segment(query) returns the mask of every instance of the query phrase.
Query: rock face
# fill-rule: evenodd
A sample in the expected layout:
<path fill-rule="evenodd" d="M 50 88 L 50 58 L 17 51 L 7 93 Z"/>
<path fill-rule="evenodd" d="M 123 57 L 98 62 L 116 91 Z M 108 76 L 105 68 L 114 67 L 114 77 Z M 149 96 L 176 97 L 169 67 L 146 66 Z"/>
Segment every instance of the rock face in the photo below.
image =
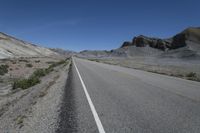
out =
<path fill-rule="evenodd" d="M 152 38 L 141 35 L 137 37 L 134 37 L 132 41 L 128 46 L 144 47 L 149 46 L 153 48 L 159 49 L 162 50 L 170 49 L 172 48 L 170 43 L 169 40 L 158 39 L 156 38 Z M 124 44 L 120 47 L 123 48 L 124 48 Z"/>
<path fill-rule="evenodd" d="M 132 42 L 129 42 L 127 41 L 123 43 L 121 47 L 125 47 L 132 46 Z"/>
<path fill-rule="evenodd" d="M 176 49 L 187 46 L 187 41 L 192 41 L 198 43 L 200 43 L 200 28 L 189 28 L 169 39 L 166 39 L 152 38 L 141 35 L 133 38 L 132 42 L 124 42 L 121 48 L 126 48 L 130 46 L 142 47 L 146 47 L 147 45 L 153 48 L 159 49 L 164 51 L 167 50 Z"/>
<path fill-rule="evenodd" d="M 41 56 L 39 57 L 46 56 L 54 56 L 59 54 L 55 52 L 50 50 L 50 49 L 38 46 L 21 40 L 15 38 L 10 36 L 3 33 L 0 33 L 0 59 L 4 58 L 21 57 L 36 57 Z"/>

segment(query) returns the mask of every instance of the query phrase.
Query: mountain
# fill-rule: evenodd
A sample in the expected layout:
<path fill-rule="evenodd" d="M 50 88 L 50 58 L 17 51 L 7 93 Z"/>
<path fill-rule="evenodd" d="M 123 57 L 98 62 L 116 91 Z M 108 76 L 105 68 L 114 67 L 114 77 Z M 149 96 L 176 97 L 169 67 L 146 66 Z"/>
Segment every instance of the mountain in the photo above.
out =
<path fill-rule="evenodd" d="M 180 33 L 168 39 L 152 38 L 141 35 L 133 38 L 132 42 L 124 42 L 121 47 L 122 48 L 131 47 L 129 46 L 144 47 L 149 46 L 153 48 L 159 49 L 164 51 L 167 50 L 177 49 L 183 47 L 187 46 L 191 46 L 194 44 L 190 44 L 190 42 L 199 44 L 199 48 L 200 46 L 200 28 L 195 28 L 191 27 L 186 29 Z"/>
<path fill-rule="evenodd" d="M 80 52 L 80 56 L 91 57 L 124 57 L 143 56 L 147 56 L 168 57 L 173 57 L 177 58 L 194 57 L 199 59 L 200 55 L 200 28 L 198 27 L 190 27 L 170 38 L 166 39 L 154 38 L 141 35 L 134 37 L 132 41 L 127 41 L 122 44 L 120 48 L 114 49 L 110 51 L 84 51 Z"/>
<path fill-rule="evenodd" d="M 78 54 L 76 52 L 68 50 L 66 50 L 59 48 L 53 48 L 49 49 L 60 54 L 66 57 L 68 57 Z"/>
<path fill-rule="evenodd" d="M 98 58 L 104 57 L 108 57 L 110 55 L 110 51 L 102 50 L 83 50 L 85 51 L 81 51 L 78 55 L 80 57 L 100 57 Z"/>
<path fill-rule="evenodd" d="M 47 48 L 42 47 L 26 42 L 22 40 L 17 39 L 13 37 L 0 32 L 0 59 L 4 58 L 21 57 L 35 57 L 50 56 L 54 56 L 59 54 Z"/>

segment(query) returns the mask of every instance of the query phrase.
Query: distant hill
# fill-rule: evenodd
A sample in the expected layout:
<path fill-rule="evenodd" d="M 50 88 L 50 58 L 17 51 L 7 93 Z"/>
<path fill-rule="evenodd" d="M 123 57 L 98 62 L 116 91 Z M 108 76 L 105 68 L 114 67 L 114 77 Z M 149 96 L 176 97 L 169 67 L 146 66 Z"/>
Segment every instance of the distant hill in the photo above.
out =
<path fill-rule="evenodd" d="M 0 32 L 0 59 L 4 58 L 21 57 L 35 57 L 50 56 L 54 56 L 59 54 L 47 48 L 42 47 L 26 42 L 22 40 L 16 39 L 16 38 L 5 34 Z"/>
<path fill-rule="evenodd" d="M 76 52 L 68 50 L 66 50 L 59 48 L 51 48 L 51 50 L 60 54 L 66 57 L 68 57 L 78 54 Z"/>
<path fill-rule="evenodd" d="M 124 42 L 120 47 L 121 48 L 114 49 L 110 51 L 84 51 L 80 52 L 81 56 L 90 57 L 126 57 L 131 56 L 148 56 L 169 57 L 174 57 L 179 58 L 192 57 L 200 57 L 200 28 L 190 27 L 170 38 L 166 39 L 147 37 L 143 35 L 139 35 L 139 36 L 133 38 L 133 40 L 129 42 L 129 41 Z"/>

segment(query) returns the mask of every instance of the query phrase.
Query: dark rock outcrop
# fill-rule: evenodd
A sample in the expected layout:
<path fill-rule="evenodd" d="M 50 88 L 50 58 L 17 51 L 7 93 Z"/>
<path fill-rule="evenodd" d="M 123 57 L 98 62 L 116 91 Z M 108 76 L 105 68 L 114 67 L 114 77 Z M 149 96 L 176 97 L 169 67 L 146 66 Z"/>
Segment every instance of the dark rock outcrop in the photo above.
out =
<path fill-rule="evenodd" d="M 171 47 L 170 46 L 170 45 L 168 41 L 160 39 L 146 37 L 146 36 L 141 35 L 137 37 L 134 37 L 133 41 L 131 42 L 124 42 L 122 46 L 120 47 L 122 48 L 130 46 L 142 47 L 146 47 L 147 45 L 153 48 L 162 49 L 160 50 L 165 50 Z"/>
<path fill-rule="evenodd" d="M 132 42 L 129 42 L 127 41 L 123 43 L 121 47 L 127 47 L 132 45 Z"/>
<path fill-rule="evenodd" d="M 182 33 L 178 34 L 173 37 L 173 40 L 171 44 L 171 49 L 175 49 L 186 46 L 187 45 L 186 42 L 186 34 Z"/>

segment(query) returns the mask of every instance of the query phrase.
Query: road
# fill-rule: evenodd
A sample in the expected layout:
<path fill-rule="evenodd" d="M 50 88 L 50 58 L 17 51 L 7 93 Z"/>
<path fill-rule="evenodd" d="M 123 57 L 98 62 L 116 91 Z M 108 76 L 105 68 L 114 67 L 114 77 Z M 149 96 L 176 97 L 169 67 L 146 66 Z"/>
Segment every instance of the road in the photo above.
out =
<path fill-rule="evenodd" d="M 65 96 L 63 100 L 63 106 L 60 117 L 60 125 L 57 132 L 65 132 L 96 133 L 105 131 L 107 133 L 200 133 L 200 83 L 168 76 L 156 74 L 138 70 L 126 68 L 94 62 L 77 58 L 73 58 L 73 63 L 68 81 L 68 86 L 66 86 Z M 92 110 L 91 103 L 94 107 Z M 88 99 L 89 96 L 92 103 Z M 98 129 L 103 128 L 101 131 Z M 96 117 L 94 113 L 97 113 Z"/>

